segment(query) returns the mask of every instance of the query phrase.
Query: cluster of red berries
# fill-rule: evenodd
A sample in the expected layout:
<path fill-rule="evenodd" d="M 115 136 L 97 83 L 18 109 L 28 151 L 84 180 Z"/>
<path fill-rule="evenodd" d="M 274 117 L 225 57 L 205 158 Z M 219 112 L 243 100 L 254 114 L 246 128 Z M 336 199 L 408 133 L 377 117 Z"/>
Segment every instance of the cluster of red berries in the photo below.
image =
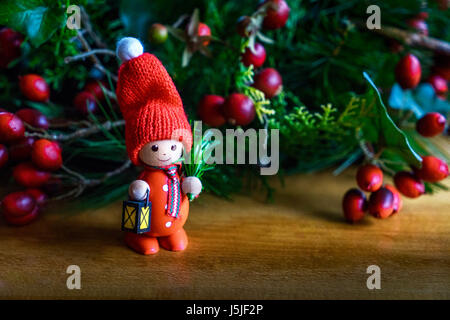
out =
<path fill-rule="evenodd" d="M 105 81 L 93 80 L 89 80 L 86 84 L 82 91 L 75 96 L 73 100 L 73 104 L 78 112 L 85 116 L 91 113 L 96 113 L 98 110 L 98 103 L 101 103 L 105 98 L 104 89 L 108 88 L 107 87 Z"/>
<path fill-rule="evenodd" d="M 5 219 L 8 223 L 16 225 L 22 225 L 33 221 L 38 215 L 39 210 L 43 205 L 47 199 L 46 195 L 40 188 L 46 184 L 51 177 L 51 172 L 59 169 L 62 165 L 62 160 L 61 149 L 58 143 L 45 139 L 37 139 L 25 136 L 25 124 L 34 128 L 46 130 L 49 126 L 48 119 L 40 112 L 34 109 L 26 108 L 18 111 L 14 114 L 1 109 L 0 113 L 0 168 L 4 168 L 10 163 L 13 165 L 12 176 L 17 183 L 27 189 L 24 191 L 10 193 L 2 201 L 2 212 Z"/>
<path fill-rule="evenodd" d="M 220 96 L 214 95 L 207 95 L 203 97 L 198 106 L 198 113 L 202 121 L 213 127 L 218 127 L 223 125 L 227 122 L 233 125 L 245 126 L 251 123 L 254 119 L 256 114 L 255 107 L 252 99 L 241 93 L 232 93 L 226 99 Z M 243 16 L 238 19 L 237 24 L 237 33 L 242 37 L 253 37 L 260 28 L 268 30 L 273 30 L 281 28 L 285 25 L 288 19 L 290 9 L 284 0 L 266 0 L 260 2 L 259 8 L 265 7 L 264 16 L 261 26 L 249 16 Z M 252 86 L 264 93 L 266 99 L 271 99 L 281 92 L 282 88 L 282 78 L 279 72 L 273 68 L 265 68 L 257 71 Z M 241 56 L 241 61 L 247 67 L 253 65 L 254 68 L 261 68 L 266 59 L 266 51 L 263 45 L 255 42 L 253 46 L 248 46 Z"/>
<path fill-rule="evenodd" d="M 400 211 L 403 203 L 401 195 L 410 198 L 416 198 L 425 193 L 425 186 L 423 181 L 430 182 L 437 182 L 445 179 L 448 175 L 448 165 L 442 160 L 436 157 L 430 156 L 424 156 L 421 169 L 413 168 L 412 172 L 404 171 L 399 171 L 394 176 L 394 186 L 387 184 L 383 186 L 383 173 L 381 169 L 375 165 L 369 164 L 363 165 L 358 169 L 356 177 L 357 183 L 360 189 L 354 188 L 349 190 L 344 196 L 342 205 L 345 219 L 352 223 L 361 220 L 366 212 L 377 218 L 384 219 Z M 366 196 L 362 191 L 371 192 L 369 199 L 367 200 Z"/>

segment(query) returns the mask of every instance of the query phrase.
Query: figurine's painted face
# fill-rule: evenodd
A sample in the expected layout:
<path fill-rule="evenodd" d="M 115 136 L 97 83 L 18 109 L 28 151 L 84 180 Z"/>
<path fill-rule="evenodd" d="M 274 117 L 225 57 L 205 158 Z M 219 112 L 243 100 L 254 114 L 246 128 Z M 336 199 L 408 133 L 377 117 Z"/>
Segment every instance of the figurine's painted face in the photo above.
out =
<path fill-rule="evenodd" d="M 140 160 L 145 164 L 153 166 L 164 166 L 169 165 L 179 160 L 182 154 L 183 146 L 181 142 L 174 140 L 161 140 L 148 143 L 140 150 L 139 155 Z"/>

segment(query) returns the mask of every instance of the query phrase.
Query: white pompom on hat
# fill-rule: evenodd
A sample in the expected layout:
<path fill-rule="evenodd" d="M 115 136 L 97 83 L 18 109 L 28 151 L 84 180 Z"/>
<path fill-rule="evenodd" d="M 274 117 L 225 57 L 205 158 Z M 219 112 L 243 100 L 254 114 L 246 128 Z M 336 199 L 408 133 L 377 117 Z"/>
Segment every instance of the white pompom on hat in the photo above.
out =
<path fill-rule="evenodd" d="M 125 37 L 120 40 L 117 45 L 116 53 L 119 58 L 124 62 L 130 60 L 139 56 L 143 54 L 143 47 L 141 43 L 138 39 L 131 37 Z"/>

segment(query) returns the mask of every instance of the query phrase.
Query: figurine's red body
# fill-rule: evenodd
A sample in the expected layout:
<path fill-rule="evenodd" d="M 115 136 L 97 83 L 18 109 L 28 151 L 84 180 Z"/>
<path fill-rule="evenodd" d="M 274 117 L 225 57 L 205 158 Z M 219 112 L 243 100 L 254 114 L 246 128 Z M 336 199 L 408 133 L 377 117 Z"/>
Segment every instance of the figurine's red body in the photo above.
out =
<path fill-rule="evenodd" d="M 148 168 L 147 166 L 138 179 L 146 181 L 150 187 L 149 199 L 152 205 L 151 216 L 151 225 L 150 232 L 145 234 L 152 237 L 159 237 L 168 236 L 181 229 L 185 223 L 189 212 L 189 201 L 186 195 L 182 193 L 180 212 L 177 218 L 166 215 L 166 208 L 168 196 L 167 193 L 168 179 L 164 171 L 158 169 Z"/>

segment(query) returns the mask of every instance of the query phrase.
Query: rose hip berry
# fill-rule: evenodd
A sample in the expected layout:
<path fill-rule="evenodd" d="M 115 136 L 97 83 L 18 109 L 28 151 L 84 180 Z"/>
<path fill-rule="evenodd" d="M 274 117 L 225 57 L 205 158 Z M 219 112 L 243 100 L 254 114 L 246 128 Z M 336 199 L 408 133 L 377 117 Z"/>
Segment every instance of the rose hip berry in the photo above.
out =
<path fill-rule="evenodd" d="M 158 45 L 163 43 L 167 40 L 168 36 L 168 32 L 167 28 L 163 25 L 158 23 L 154 23 L 149 29 L 148 34 L 148 38 L 151 44 Z"/>
<path fill-rule="evenodd" d="M 14 192 L 9 194 L 3 199 L 1 204 L 3 213 L 6 215 L 17 216 L 21 216 L 25 215 L 29 213 L 33 210 L 36 205 L 36 200 L 29 194 L 25 192 Z"/>
<path fill-rule="evenodd" d="M 278 71 L 272 68 L 265 68 L 255 76 L 254 81 L 253 87 L 263 92 L 268 99 L 270 99 L 274 97 L 281 92 L 282 88 L 282 80 L 281 76 Z"/>
<path fill-rule="evenodd" d="M 59 169 L 62 165 L 62 161 L 61 150 L 59 146 L 56 142 L 50 141 L 46 139 L 40 139 L 33 143 L 32 151 L 31 155 L 33 163 L 39 168 L 43 170 L 50 171 L 54 171 Z"/>
<path fill-rule="evenodd" d="M 446 162 L 436 157 L 432 156 L 423 156 L 422 159 L 422 166 L 420 169 L 416 169 L 415 172 L 416 176 L 421 179 L 428 182 L 436 182 L 440 181 L 444 179 L 448 176 L 449 172 L 448 166 Z"/>
<path fill-rule="evenodd" d="M 445 128 L 446 122 L 446 118 L 439 113 L 435 112 L 430 112 L 417 121 L 416 125 L 416 129 L 418 133 L 425 137 L 432 137 L 437 135 L 443 132 Z"/>
<path fill-rule="evenodd" d="M 34 198 L 37 204 L 37 205 L 42 206 L 45 204 L 48 199 L 47 195 L 40 189 L 36 188 L 30 188 L 25 191 L 25 192 L 30 195 Z"/>
<path fill-rule="evenodd" d="M 21 216 L 17 216 L 6 214 L 4 214 L 4 218 L 7 223 L 11 225 L 18 226 L 22 226 L 30 223 L 37 219 L 39 215 L 39 206 L 36 205 L 30 212 L 26 214 Z"/>
<path fill-rule="evenodd" d="M 1 144 L 0 145 L 0 167 L 1 169 L 4 165 L 5 166 L 9 159 L 9 154 L 8 150 L 5 145 Z"/>
<path fill-rule="evenodd" d="M 270 3 L 267 9 L 266 14 L 263 21 L 263 28 L 269 30 L 273 30 L 281 28 L 285 25 L 289 17 L 290 9 L 286 2 L 283 0 L 264 0 L 260 1 L 260 5 Z"/>
<path fill-rule="evenodd" d="M 383 180 L 383 173 L 381 169 L 374 165 L 368 164 L 360 167 L 357 172 L 356 179 L 359 187 L 363 190 L 369 192 L 373 192 L 378 190 L 382 186 Z"/>
<path fill-rule="evenodd" d="M 48 118 L 39 111 L 35 109 L 29 108 L 25 108 L 16 112 L 16 115 L 24 122 L 35 128 L 48 129 L 49 125 Z"/>
<path fill-rule="evenodd" d="M 396 79 L 397 81 L 403 89 L 411 89 L 416 87 L 420 81 L 421 75 L 421 66 L 420 62 L 417 57 L 411 54 L 407 54 L 399 61 L 396 67 L 395 72 Z"/>
<path fill-rule="evenodd" d="M 237 93 L 233 93 L 228 96 L 224 103 L 223 112 L 226 118 L 230 124 L 235 125 L 239 125 L 244 126 L 250 124 L 254 119 L 256 114 L 255 107 L 253 102 L 250 98 L 243 94 Z"/>
<path fill-rule="evenodd" d="M 370 195 L 368 206 L 368 210 L 371 215 L 377 218 L 383 219 L 389 217 L 393 213 L 394 209 L 394 195 L 388 188 L 382 187 Z"/>
<path fill-rule="evenodd" d="M 92 80 L 88 82 L 87 82 L 83 90 L 88 92 L 92 94 L 98 101 L 101 101 L 105 99 L 104 93 L 102 87 L 107 88 L 105 81 Z"/>
<path fill-rule="evenodd" d="M 84 115 L 88 115 L 90 113 L 95 113 L 97 110 L 97 104 L 95 98 L 95 96 L 91 93 L 86 91 L 82 91 L 76 95 L 73 101 L 73 104 L 78 111 Z"/>
<path fill-rule="evenodd" d="M 258 43 L 255 43 L 253 51 L 251 47 L 247 47 L 245 51 L 242 55 L 242 61 L 244 65 L 248 67 L 248 66 L 253 65 L 255 69 L 263 65 L 265 61 L 266 57 L 266 52 L 264 46 Z"/>
<path fill-rule="evenodd" d="M 2 28 L 0 31 L 0 68 L 6 68 L 12 61 L 20 56 L 21 52 L 20 48 L 23 41 L 23 36 L 19 33 L 9 28 Z"/>
<path fill-rule="evenodd" d="M 23 76 L 19 77 L 20 81 L 19 83 L 21 92 L 27 99 L 38 102 L 48 102 L 50 94 L 50 89 L 45 79 L 40 76 L 36 74 L 28 74 Z"/>
<path fill-rule="evenodd" d="M 7 112 L 2 112 L 4 113 L 0 113 L 0 142 L 12 142 L 18 140 L 24 136 L 25 128 L 23 123 L 21 119 L 15 115 L 11 113 Z"/>
<path fill-rule="evenodd" d="M 412 28 L 414 29 L 420 34 L 427 36 L 429 32 L 428 31 L 428 26 L 426 22 L 423 19 L 419 18 L 414 18 L 409 20 L 408 20 L 407 24 Z"/>
<path fill-rule="evenodd" d="M 442 77 L 440 75 L 434 74 L 436 75 L 432 75 L 428 80 L 428 83 L 430 83 L 434 89 L 437 96 L 442 99 L 445 99 L 447 95 L 448 91 L 447 81 Z"/>
<path fill-rule="evenodd" d="M 28 159 L 31 155 L 32 146 L 35 140 L 35 138 L 31 137 L 24 137 L 12 145 L 9 150 L 11 159 L 15 161 L 20 161 Z"/>
<path fill-rule="evenodd" d="M 358 189 L 354 188 L 349 190 L 348 190 L 344 196 L 343 200 L 342 205 L 343 210 L 345 219 L 349 222 L 353 223 L 358 221 L 362 219 L 367 208 L 367 202 L 365 194 Z"/>
<path fill-rule="evenodd" d="M 425 186 L 421 180 L 416 176 L 412 172 L 400 171 L 395 174 L 394 178 L 394 182 L 395 186 L 399 191 L 403 195 L 410 198 L 416 198 L 425 193 Z"/>
<path fill-rule="evenodd" d="M 211 31 L 208 25 L 205 24 L 200 22 L 198 25 L 198 36 L 202 37 L 207 36 L 211 36 Z M 204 42 L 203 40 L 203 45 L 206 46 L 210 43 L 210 40 L 205 40 Z"/>
<path fill-rule="evenodd" d="M 207 124 L 212 127 L 219 127 L 225 124 L 226 120 L 222 113 L 222 108 L 224 104 L 225 99 L 223 97 L 216 95 L 205 95 L 199 103 L 198 108 L 198 113 L 201 120 Z"/>
<path fill-rule="evenodd" d="M 13 170 L 13 176 L 16 181 L 21 185 L 28 188 L 32 188 L 39 187 L 45 184 L 49 180 L 50 176 L 50 172 L 43 171 L 37 168 L 30 162 L 25 162 L 17 165 Z"/>
<path fill-rule="evenodd" d="M 388 184 L 384 186 L 386 187 L 385 188 L 389 190 L 393 193 L 394 198 L 393 209 L 393 213 L 397 213 L 401 210 L 403 205 L 403 201 L 399 192 L 394 186 Z"/>

